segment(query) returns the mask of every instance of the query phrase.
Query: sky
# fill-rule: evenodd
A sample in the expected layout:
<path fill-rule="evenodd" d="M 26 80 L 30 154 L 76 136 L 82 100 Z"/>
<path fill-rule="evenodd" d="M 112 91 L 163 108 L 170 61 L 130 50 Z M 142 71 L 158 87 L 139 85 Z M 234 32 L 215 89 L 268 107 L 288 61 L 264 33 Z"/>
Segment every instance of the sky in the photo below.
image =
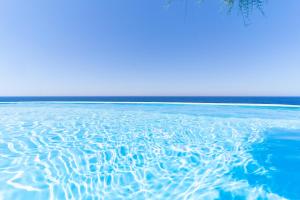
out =
<path fill-rule="evenodd" d="M 219 0 L 213 0 L 197 3 L 193 0 L 175 0 L 169 5 L 166 0 L 42 0 L 11 0 L 0 2 L 0 96 L 300 96 L 300 0 L 269 0 L 264 6 L 264 15 L 254 9 L 245 25 L 242 14 L 235 8 L 229 13 L 227 7 Z"/>

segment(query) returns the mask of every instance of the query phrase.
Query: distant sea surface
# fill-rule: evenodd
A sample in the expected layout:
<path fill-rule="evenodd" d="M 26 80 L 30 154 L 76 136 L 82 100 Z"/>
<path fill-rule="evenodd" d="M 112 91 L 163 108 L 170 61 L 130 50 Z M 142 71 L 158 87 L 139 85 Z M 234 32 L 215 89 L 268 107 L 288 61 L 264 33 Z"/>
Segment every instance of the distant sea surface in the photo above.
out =
<path fill-rule="evenodd" d="M 259 104 L 279 104 L 296 105 L 300 105 L 300 97 L 249 97 L 243 96 L 245 97 L 240 97 L 234 96 L 236 97 L 214 96 L 45 96 L 41 97 L 35 96 L 29 96 L 23 97 L 0 97 L 0 102 L 12 102 L 35 101 L 83 101 L 118 102 L 180 102 L 203 103 L 236 103 Z"/>

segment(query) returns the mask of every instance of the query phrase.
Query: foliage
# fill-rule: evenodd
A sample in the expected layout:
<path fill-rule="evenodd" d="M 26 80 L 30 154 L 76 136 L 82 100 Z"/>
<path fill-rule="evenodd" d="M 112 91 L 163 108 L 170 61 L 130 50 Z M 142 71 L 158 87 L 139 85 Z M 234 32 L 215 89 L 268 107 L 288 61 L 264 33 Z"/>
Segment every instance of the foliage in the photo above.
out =
<path fill-rule="evenodd" d="M 264 10 L 263 12 L 264 4 L 265 4 L 267 0 L 222 0 L 225 4 L 228 9 L 228 12 L 230 12 L 235 8 L 237 8 L 241 14 L 243 18 L 245 24 L 248 24 L 250 19 L 250 16 L 253 10 L 256 9 L 262 14 L 264 15 Z M 201 3 L 206 0 L 189 0 L 192 1 L 196 1 L 197 3 Z M 167 4 L 169 5 L 175 0 L 167 0 Z M 183 0 L 181 1 L 185 1 L 186 4 L 188 0 Z"/>
<path fill-rule="evenodd" d="M 264 14 L 263 7 L 266 0 L 224 0 L 230 11 L 237 3 L 238 5 L 239 11 L 240 11 L 244 19 L 244 20 L 248 20 L 250 16 L 250 15 L 254 8 L 258 10 L 263 14 Z"/>

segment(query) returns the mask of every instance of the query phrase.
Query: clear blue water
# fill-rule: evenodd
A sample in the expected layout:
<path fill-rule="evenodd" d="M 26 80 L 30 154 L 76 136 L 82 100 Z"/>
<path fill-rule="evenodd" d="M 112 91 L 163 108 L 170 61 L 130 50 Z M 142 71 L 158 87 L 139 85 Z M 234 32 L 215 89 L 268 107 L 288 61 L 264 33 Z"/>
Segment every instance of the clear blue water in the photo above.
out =
<path fill-rule="evenodd" d="M 225 105 L 221 104 L 114 103 L 70 102 L 1 102 L 0 107 L 0 199 L 140 199 L 300 199 L 300 106 Z"/>

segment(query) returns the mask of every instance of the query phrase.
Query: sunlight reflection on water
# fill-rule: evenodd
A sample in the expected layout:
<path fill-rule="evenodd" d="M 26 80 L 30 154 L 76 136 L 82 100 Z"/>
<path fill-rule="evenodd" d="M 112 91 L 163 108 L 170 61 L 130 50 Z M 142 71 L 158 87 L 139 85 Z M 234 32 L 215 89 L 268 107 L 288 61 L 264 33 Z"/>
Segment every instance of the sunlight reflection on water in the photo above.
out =
<path fill-rule="evenodd" d="M 281 185 L 280 179 L 268 179 L 264 182 L 252 181 L 251 176 L 255 176 L 255 180 L 269 176 L 272 165 L 268 167 L 258 159 L 256 153 L 262 154 L 261 151 L 254 152 L 253 146 L 265 145 L 267 131 L 273 128 L 293 130 L 300 130 L 300 108 L 202 105 L 135 104 L 98 104 L 48 103 L 37 103 L 0 104 L 0 192 L 3 199 L 127 199 L 203 199 L 232 198 L 236 197 L 278 199 L 289 197 L 290 193 L 280 191 L 275 187 Z M 272 153 L 272 149 L 267 149 L 266 154 Z"/>

